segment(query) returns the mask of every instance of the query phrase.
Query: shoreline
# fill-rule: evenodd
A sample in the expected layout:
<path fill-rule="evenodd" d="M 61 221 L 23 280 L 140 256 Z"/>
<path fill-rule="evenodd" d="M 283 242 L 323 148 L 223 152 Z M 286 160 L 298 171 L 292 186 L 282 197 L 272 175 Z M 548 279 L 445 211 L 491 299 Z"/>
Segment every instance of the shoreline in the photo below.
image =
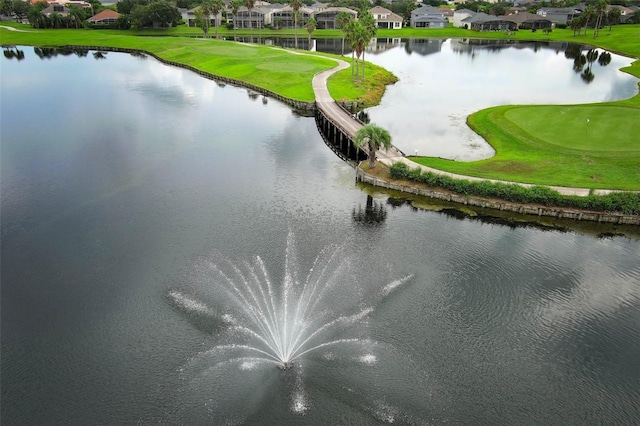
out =
<path fill-rule="evenodd" d="M 474 197 L 447 194 L 443 195 L 437 191 L 425 191 L 421 194 L 422 189 L 405 185 L 398 185 L 384 181 L 361 170 L 359 166 L 356 166 L 357 179 L 379 186 L 434 198 L 444 199 L 462 204 L 469 204 L 501 210 L 507 210 L 519 213 L 569 218 L 581 220 L 592 220 L 623 224 L 640 225 L 640 215 L 628 215 L 620 213 L 595 212 L 564 208 L 538 207 L 531 205 L 517 204 L 505 201 L 497 203 Z M 143 49 L 82 45 L 71 45 L 51 46 L 61 48 L 75 48 L 99 51 L 108 51 L 148 55 L 164 64 L 179 67 L 194 72 L 207 79 L 220 81 L 251 90 L 280 101 L 299 111 L 304 115 L 317 111 L 318 94 L 313 102 L 300 101 L 285 97 L 269 90 L 244 81 L 218 75 L 202 70 L 188 64 L 164 59 L 151 52 Z M 563 188 L 562 194 L 585 195 L 589 193 L 589 189 L 579 188 Z M 399 160 L 410 164 L 411 167 L 424 167 L 417 163 L 403 157 L 386 158 L 387 162 Z M 459 179 L 474 179 L 490 181 L 494 180 L 477 178 L 461 175 L 454 175 Z M 451 175 L 451 173 L 437 169 L 431 169 L 437 173 Z M 605 194 L 614 191 L 605 189 L 596 191 L 600 194 Z M 542 185 L 556 190 L 556 186 Z M 328 92 L 325 79 L 324 89 Z M 327 73 L 332 68 L 319 73 Z M 14 28 L 2 26 L 2 27 L 11 30 Z M 615 191 L 619 192 L 630 192 L 628 191 Z M 515 182 L 507 183 L 520 184 Z"/>
<path fill-rule="evenodd" d="M 475 196 L 458 194 L 441 190 L 423 188 L 412 184 L 394 183 L 368 173 L 357 164 L 356 169 L 356 181 L 405 193 L 451 202 L 458 204 L 479 207 L 490 210 L 507 211 L 524 215 L 553 217 L 559 219 L 568 219 L 580 221 L 589 221 L 614 224 L 640 226 L 640 215 L 584 210 L 580 209 L 517 203 L 503 200 L 491 199 Z"/>

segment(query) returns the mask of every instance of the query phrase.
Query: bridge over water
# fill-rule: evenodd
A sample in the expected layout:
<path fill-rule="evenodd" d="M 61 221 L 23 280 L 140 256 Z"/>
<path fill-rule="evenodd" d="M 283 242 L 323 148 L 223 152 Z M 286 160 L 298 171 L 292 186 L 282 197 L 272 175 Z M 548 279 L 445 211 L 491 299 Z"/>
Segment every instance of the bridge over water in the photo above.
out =
<path fill-rule="evenodd" d="M 327 87 L 327 78 L 334 73 L 349 67 L 348 62 L 337 60 L 339 64 L 333 68 L 322 71 L 315 75 L 312 82 L 317 107 L 316 120 L 320 132 L 333 150 L 340 156 L 349 161 L 361 161 L 368 157 L 368 147 L 356 148 L 353 141 L 357 132 L 364 124 L 331 97 Z M 375 155 L 379 159 L 388 159 L 405 156 L 394 145 L 388 151 L 378 150 Z"/>

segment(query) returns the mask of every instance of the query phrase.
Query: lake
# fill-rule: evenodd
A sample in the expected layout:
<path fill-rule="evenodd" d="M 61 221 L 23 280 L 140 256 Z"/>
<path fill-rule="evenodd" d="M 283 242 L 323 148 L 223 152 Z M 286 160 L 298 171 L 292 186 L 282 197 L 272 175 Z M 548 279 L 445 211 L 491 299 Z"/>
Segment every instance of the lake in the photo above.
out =
<path fill-rule="evenodd" d="M 640 418 L 640 372 L 637 361 L 640 350 L 640 237 L 631 229 L 596 224 L 569 226 L 567 222 L 546 226 L 465 216 L 431 201 L 408 203 L 406 197 L 355 185 L 355 171 L 324 145 L 313 118 L 299 116 L 282 103 L 146 58 L 117 53 L 40 57 L 24 46 L 24 60 L 2 58 L 1 93 L 1 266 L 2 424 L 390 424 L 635 424 Z M 303 339 L 323 338 L 287 370 L 249 348 L 269 327 L 250 334 L 247 330 L 264 320 L 252 303 L 268 299 L 267 283 L 277 299 L 265 311 L 287 306 L 287 323 L 273 327 L 284 332 L 303 326 Z M 278 297 L 285 289 L 311 282 L 318 288 L 311 296 Z M 392 110 L 386 99 L 369 113 L 378 123 L 376 108 Z M 392 99 L 401 94 L 402 81 L 386 93 Z M 308 314 L 303 322 L 297 302 L 304 299 Z M 381 63 L 395 52 L 366 56 Z M 502 51 L 495 51 L 492 62 L 500 62 Z M 562 57 L 558 68 L 572 68 Z M 429 109 L 422 97 L 415 104 Z"/>

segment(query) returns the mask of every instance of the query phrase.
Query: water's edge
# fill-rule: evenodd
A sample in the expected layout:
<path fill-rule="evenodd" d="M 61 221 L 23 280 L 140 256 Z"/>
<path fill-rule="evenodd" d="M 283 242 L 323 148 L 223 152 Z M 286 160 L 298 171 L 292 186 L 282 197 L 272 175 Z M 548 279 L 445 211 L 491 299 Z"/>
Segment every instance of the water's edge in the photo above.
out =
<path fill-rule="evenodd" d="M 634 215 L 611 212 L 601 212 L 571 208 L 555 207 L 516 203 L 502 200 L 492 200 L 484 198 L 458 194 L 413 186 L 393 183 L 382 179 L 376 176 L 369 174 L 357 165 L 356 170 L 356 181 L 366 183 L 371 185 L 413 194 L 441 200 L 490 209 L 537 216 L 546 216 L 576 220 L 594 221 L 608 223 L 640 226 L 640 215 Z"/>

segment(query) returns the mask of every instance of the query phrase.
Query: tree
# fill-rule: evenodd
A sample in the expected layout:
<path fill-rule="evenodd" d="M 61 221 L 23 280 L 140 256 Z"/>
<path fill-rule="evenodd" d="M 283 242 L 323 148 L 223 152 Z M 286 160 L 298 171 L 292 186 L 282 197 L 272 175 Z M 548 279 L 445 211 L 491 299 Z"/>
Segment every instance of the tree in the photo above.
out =
<path fill-rule="evenodd" d="M 595 9 L 593 5 L 588 5 L 585 9 L 581 17 L 582 17 L 583 21 L 582 22 L 584 30 L 584 35 L 588 34 L 587 33 L 587 28 L 590 23 L 595 17 Z"/>
<path fill-rule="evenodd" d="M 13 12 L 13 0 L 2 0 L 0 3 L 0 14 L 7 16 L 10 16 Z"/>
<path fill-rule="evenodd" d="M 605 0 L 598 0 L 595 6 L 595 25 L 593 38 L 597 38 L 601 25 L 602 27 L 604 16 L 605 18 L 607 4 Z"/>
<path fill-rule="evenodd" d="M 354 141 L 356 147 L 361 148 L 366 145 L 368 152 L 369 168 L 374 168 L 376 159 L 376 151 L 383 148 L 386 152 L 391 146 L 391 137 L 388 131 L 377 125 L 372 123 L 365 125 L 357 131 Z"/>
<path fill-rule="evenodd" d="M 363 59 L 362 68 L 362 79 L 365 80 L 365 60 L 364 56 L 365 52 L 365 48 L 368 44 L 372 38 L 374 38 L 377 32 L 377 23 L 375 19 L 369 10 L 367 10 L 361 14 L 359 20 L 362 24 L 364 31 L 365 39 L 362 48 Z"/>
<path fill-rule="evenodd" d="M 611 31 L 612 27 L 612 25 L 617 24 L 619 23 L 621 16 L 621 12 L 620 8 L 616 7 L 612 7 L 607 13 L 606 20 L 607 18 L 607 22 L 609 25 L 609 31 Z"/>
<path fill-rule="evenodd" d="M 20 0 L 13 0 L 13 4 L 12 9 L 18 21 L 22 21 L 23 18 L 27 16 L 30 6 L 28 2 Z"/>
<path fill-rule="evenodd" d="M 159 23 L 162 28 L 166 28 L 170 26 L 175 25 L 177 21 L 181 19 L 181 16 L 177 9 L 173 5 L 169 3 L 164 0 L 156 1 L 149 4 L 149 17 L 152 23 Z"/>
<path fill-rule="evenodd" d="M 224 3 L 220 0 L 206 0 L 203 3 L 204 12 L 206 13 L 208 19 L 210 15 L 214 15 L 214 20 L 215 34 L 216 40 L 218 37 L 218 28 L 219 16 L 221 12 L 224 8 Z"/>
<path fill-rule="evenodd" d="M 336 18 L 336 23 L 338 27 L 342 33 L 342 49 L 341 54 L 344 55 L 344 46 L 345 42 L 346 30 L 349 24 L 353 20 L 352 15 L 346 12 L 339 12 Z"/>
<path fill-rule="evenodd" d="M 251 36 L 251 40 L 249 41 L 252 41 L 252 32 L 253 28 L 251 16 L 252 14 L 252 9 L 254 8 L 255 2 L 254 0 L 244 0 L 244 4 L 246 7 L 248 11 L 249 19 L 250 32 Z"/>
<path fill-rule="evenodd" d="M 300 7 L 302 6 L 301 0 L 291 0 L 290 5 L 291 5 L 294 21 L 294 32 L 295 42 L 294 46 L 297 50 L 298 46 L 297 37 L 298 19 Z"/>
<path fill-rule="evenodd" d="M 35 7 L 29 9 L 27 14 L 27 18 L 29 22 L 33 28 L 45 28 L 47 25 L 47 17 L 42 13 L 42 9 Z"/>
<path fill-rule="evenodd" d="M 574 17 L 569 23 L 569 27 L 573 32 L 574 38 L 578 33 L 578 36 L 580 32 L 583 25 L 583 21 L 582 17 Z"/>
<path fill-rule="evenodd" d="M 63 19 L 62 15 L 60 13 L 56 12 L 52 12 L 49 17 L 49 25 L 53 28 L 58 28 L 62 25 Z"/>
<path fill-rule="evenodd" d="M 202 7 L 196 9 L 194 13 L 195 17 L 194 21 L 196 26 L 200 28 L 203 31 L 205 39 L 206 37 L 207 39 L 210 25 L 210 21 L 209 16 L 205 14 Z"/>
<path fill-rule="evenodd" d="M 231 0 L 229 4 L 229 8 L 231 9 L 233 17 L 233 22 L 234 38 L 235 40 L 236 20 L 236 16 L 239 10 L 239 8 L 243 5 L 243 1 L 241 0 Z"/>
<path fill-rule="evenodd" d="M 311 36 L 314 31 L 315 31 L 316 27 L 316 20 L 312 17 L 310 17 L 306 24 L 306 26 L 308 33 L 309 50 L 311 50 Z"/>
<path fill-rule="evenodd" d="M 75 28 L 79 28 L 84 22 L 88 17 L 86 16 L 86 12 L 82 9 L 74 5 L 68 5 L 69 10 L 69 14 L 67 16 L 69 19 L 69 23 L 75 27 Z"/>

